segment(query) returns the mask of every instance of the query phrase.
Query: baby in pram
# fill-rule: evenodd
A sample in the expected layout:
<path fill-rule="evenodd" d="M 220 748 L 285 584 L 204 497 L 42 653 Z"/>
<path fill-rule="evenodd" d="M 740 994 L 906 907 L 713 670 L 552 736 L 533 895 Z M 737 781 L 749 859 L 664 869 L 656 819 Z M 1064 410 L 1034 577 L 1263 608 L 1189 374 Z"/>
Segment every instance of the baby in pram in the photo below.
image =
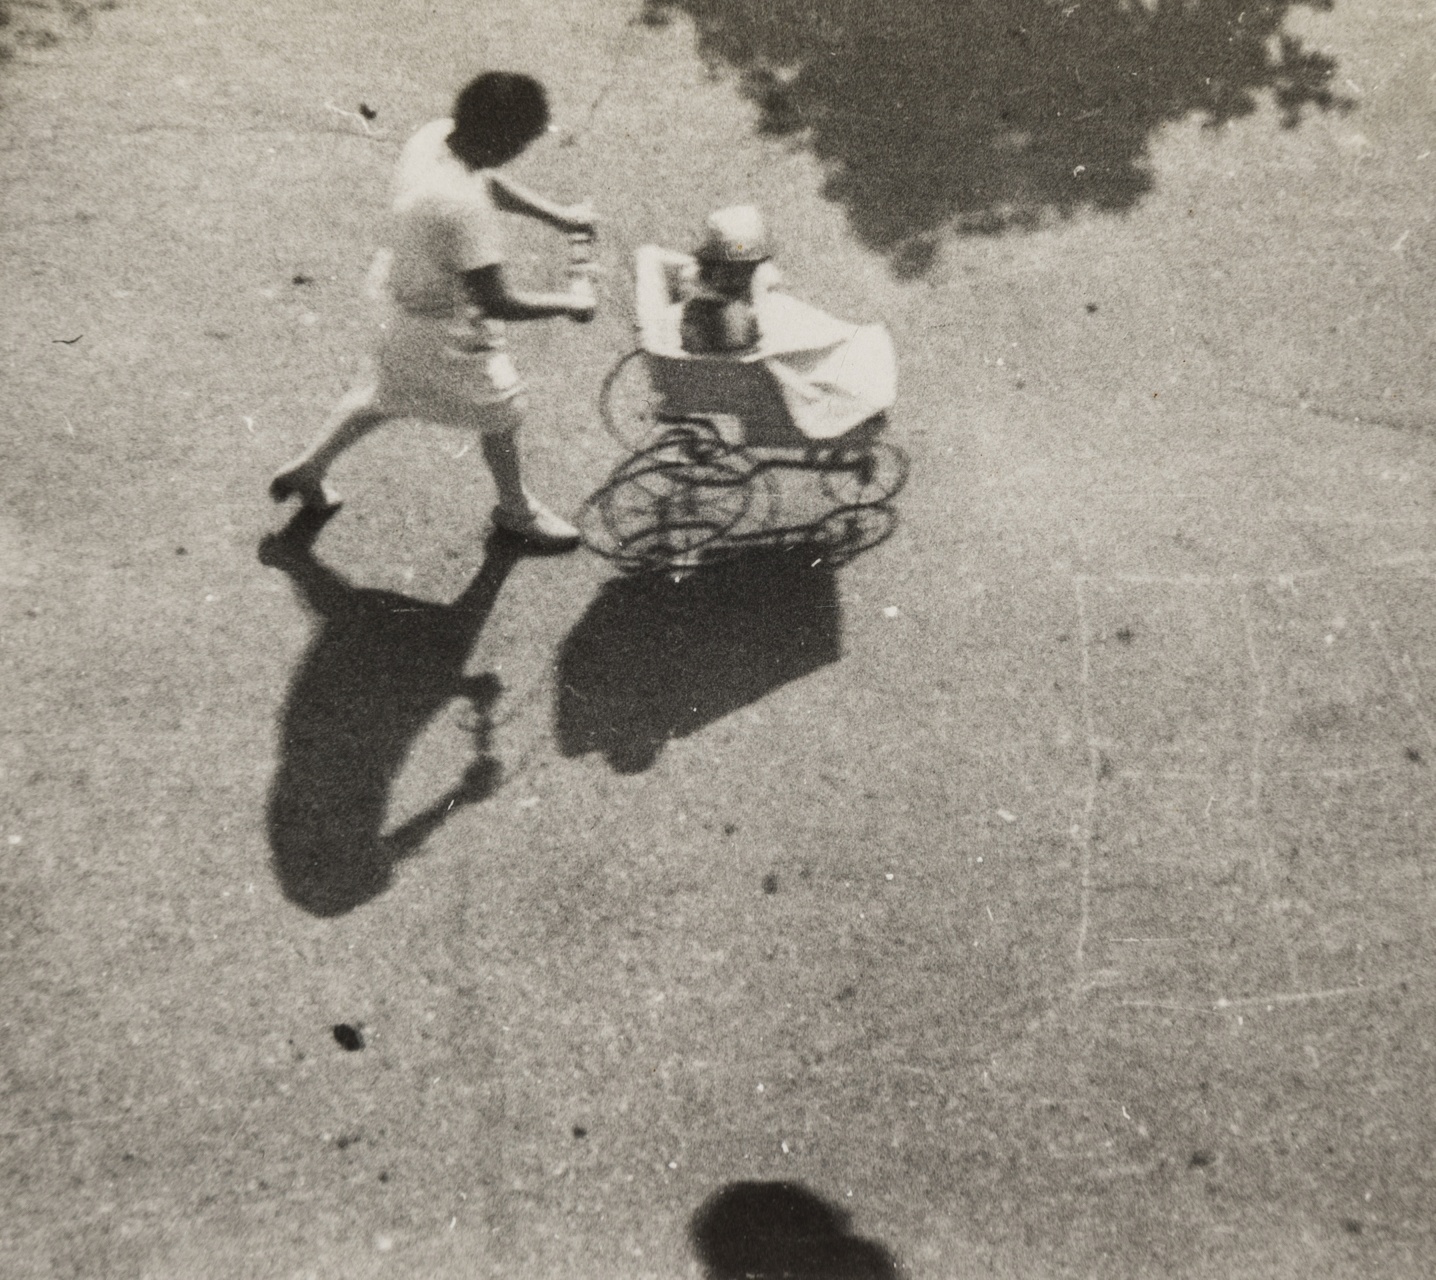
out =
<path fill-rule="evenodd" d="M 761 311 L 767 294 L 780 280 L 772 261 L 761 213 L 751 205 L 718 209 L 706 219 L 702 240 L 692 255 L 647 245 L 638 258 L 640 310 L 666 321 L 667 338 L 686 353 L 701 355 L 744 352 L 757 347 L 762 331 Z"/>
<path fill-rule="evenodd" d="M 636 254 L 636 298 L 640 344 L 648 357 L 650 375 L 672 416 L 724 411 L 741 419 L 749 435 L 765 426 L 774 442 L 796 429 L 798 440 L 832 440 L 885 412 L 895 401 L 895 362 L 890 338 L 883 326 L 846 323 L 777 289 L 780 281 L 760 212 L 750 205 L 720 209 L 708 217 L 698 248 L 692 255 L 645 244 Z"/>

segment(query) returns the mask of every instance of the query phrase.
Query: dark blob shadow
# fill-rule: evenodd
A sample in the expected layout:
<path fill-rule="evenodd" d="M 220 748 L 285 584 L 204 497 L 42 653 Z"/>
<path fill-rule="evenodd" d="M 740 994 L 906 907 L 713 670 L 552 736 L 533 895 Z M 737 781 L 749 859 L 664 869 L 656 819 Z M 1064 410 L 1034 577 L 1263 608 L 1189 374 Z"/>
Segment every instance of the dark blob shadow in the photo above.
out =
<path fill-rule="evenodd" d="M 834 572 L 811 548 L 801 546 L 737 556 L 679 578 L 662 573 L 609 579 L 566 638 L 558 655 L 555 719 L 557 741 L 565 757 L 600 751 L 617 772 L 633 774 L 650 768 L 668 739 L 683 737 L 783 685 L 838 660 L 841 655 L 841 617 Z"/>
<path fill-rule="evenodd" d="M 0 71 L 9 62 L 32 52 L 49 49 L 72 37 L 92 34 L 95 26 L 94 11 L 116 7 L 114 0 L 0 0 Z"/>
<path fill-rule="evenodd" d="M 315 916 L 338 916 L 376 897 L 388 887 L 395 862 L 413 854 L 458 806 L 483 800 L 496 788 L 502 770 L 489 752 L 490 711 L 502 687 L 494 674 L 464 675 L 465 664 L 505 580 L 522 553 L 511 540 L 491 537 L 479 572 L 455 601 L 443 605 L 388 591 L 356 587 L 316 558 L 312 546 L 325 520 L 301 513 L 283 530 L 261 541 L 260 562 L 285 572 L 317 620 L 317 631 L 292 680 L 280 722 L 280 761 L 269 794 L 267 824 L 273 867 L 286 897 Z M 387 835 L 383 833 L 390 788 L 421 731 L 456 696 L 471 700 L 475 756 L 460 783 Z"/>
<path fill-rule="evenodd" d="M 679 11 L 692 17 L 704 58 L 739 71 L 745 93 L 759 107 L 761 132 L 791 138 L 817 156 L 828 172 L 825 194 L 846 206 L 856 233 L 866 244 L 891 253 L 900 274 L 918 275 L 929 266 L 944 227 L 983 233 L 1034 226 L 1049 212 L 1068 217 L 1084 207 L 1113 213 L 1131 209 L 1153 186 L 1148 144 L 1159 126 L 1195 114 L 1214 127 L 1255 111 L 1262 96 L 1270 93 L 1292 128 L 1305 107 L 1348 107 L 1329 88 L 1336 63 L 1282 30 L 1295 3 L 1326 11 L 1334 0 L 847 0 L 647 0 L 644 19 L 658 25 Z"/>
<path fill-rule="evenodd" d="M 705 1202 L 690 1221 L 690 1238 L 709 1280 L 897 1280 L 899 1273 L 894 1259 L 881 1244 L 850 1234 L 848 1214 L 794 1182 L 739 1182 L 728 1184 Z"/>

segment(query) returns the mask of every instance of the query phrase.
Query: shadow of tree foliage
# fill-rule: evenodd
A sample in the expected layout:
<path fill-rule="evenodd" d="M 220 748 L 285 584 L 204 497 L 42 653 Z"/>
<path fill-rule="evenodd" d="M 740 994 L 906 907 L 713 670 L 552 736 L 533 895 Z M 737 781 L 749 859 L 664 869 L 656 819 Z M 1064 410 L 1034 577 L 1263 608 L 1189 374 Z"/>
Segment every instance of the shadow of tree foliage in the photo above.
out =
<path fill-rule="evenodd" d="M 0 0 L 0 62 L 15 57 L 23 51 L 50 48 L 76 29 L 89 31 L 93 24 L 92 14 L 117 8 L 120 0 Z"/>
<path fill-rule="evenodd" d="M 761 132 L 791 138 L 811 150 L 827 169 L 826 195 L 845 206 L 860 240 L 891 255 L 899 275 L 918 276 L 930 265 L 944 228 L 978 234 L 1032 228 L 1051 215 L 1067 217 L 1084 208 L 1116 213 L 1131 209 L 1154 186 L 1148 151 L 1151 136 L 1162 124 L 1198 114 L 1211 128 L 1251 113 L 1270 94 L 1288 128 L 1298 125 L 1304 108 L 1348 108 L 1329 88 L 1336 62 L 1283 30 L 1291 8 L 1330 9 L 1335 0 L 646 0 L 642 21 L 659 26 L 681 12 L 695 23 L 700 52 L 712 65 L 736 68 L 744 91 L 759 107 Z"/>

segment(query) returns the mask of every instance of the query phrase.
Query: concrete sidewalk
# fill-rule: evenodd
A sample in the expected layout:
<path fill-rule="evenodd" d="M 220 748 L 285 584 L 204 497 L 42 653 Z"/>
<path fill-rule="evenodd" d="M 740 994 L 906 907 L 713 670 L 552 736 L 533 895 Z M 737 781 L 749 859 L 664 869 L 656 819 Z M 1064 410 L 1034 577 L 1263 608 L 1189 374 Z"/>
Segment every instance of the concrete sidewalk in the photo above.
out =
<path fill-rule="evenodd" d="M 1436 756 L 1432 493 L 1432 14 L 1415 3 L 1192 8 L 1202 35 L 1145 62 L 1135 6 L 1087 6 L 1080 61 L 1062 62 L 1059 7 L 972 5 L 972 29 L 940 27 L 927 0 L 889 5 L 895 31 L 933 30 L 932 46 L 867 38 L 870 7 L 682 3 L 575 0 L 505 7 L 336 0 L 295 13 L 249 0 L 132 0 L 57 44 L 0 66 L 6 420 L 0 487 L 1 838 L 0 1271 L 13 1276 L 725 1276 L 815 1260 L 847 1276 L 1424 1276 L 1434 1271 L 1432 763 Z M 741 196 L 768 209 L 791 288 L 839 316 L 887 322 L 901 354 L 894 436 L 913 461 L 895 535 L 842 569 L 765 562 L 752 583 L 635 584 L 592 556 L 523 560 L 486 541 L 489 484 L 466 440 L 420 424 L 374 436 L 335 473 L 349 505 L 323 529 L 284 537 L 264 483 L 328 412 L 367 343 L 360 292 L 399 143 L 482 65 L 534 69 L 574 138 L 524 159 L 527 180 L 604 211 L 607 307 L 592 327 L 533 326 L 515 341 L 536 405 L 526 453 L 546 498 L 574 510 L 617 459 L 596 418 L 599 384 L 632 341 L 626 264 L 640 242 L 686 243 L 706 208 Z M 1251 105 L 1204 129 L 1193 88 L 1256 17 L 1333 63 L 1330 100 L 1284 128 L 1279 75 L 1257 75 Z M 981 94 L 904 103 L 901 131 L 860 138 L 840 95 L 930 80 L 942 49 L 961 43 Z M 1149 73 L 1141 104 L 1059 125 L 1055 114 L 1001 121 L 1004 84 L 1048 110 L 1121 74 L 1131 56 Z M 561 278 L 563 244 L 516 228 L 514 269 L 533 283 Z M 1080 145 L 1112 164 L 1096 199 L 1058 185 Z"/>

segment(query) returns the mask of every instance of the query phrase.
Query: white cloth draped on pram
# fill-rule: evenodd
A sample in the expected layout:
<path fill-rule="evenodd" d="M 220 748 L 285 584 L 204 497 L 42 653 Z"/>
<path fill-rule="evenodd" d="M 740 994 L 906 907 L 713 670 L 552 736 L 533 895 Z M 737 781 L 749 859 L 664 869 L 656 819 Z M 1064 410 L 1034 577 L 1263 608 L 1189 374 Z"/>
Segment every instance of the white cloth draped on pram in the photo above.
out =
<path fill-rule="evenodd" d="M 662 411 L 674 417 L 720 415 L 738 420 L 748 443 L 784 445 L 835 440 L 893 406 L 896 396 L 895 356 L 890 336 L 884 326 L 846 323 L 772 287 L 756 293 L 754 300 L 760 336 L 756 347 L 733 353 L 697 354 L 685 351 L 680 340 L 682 309 L 680 278 L 691 271 L 691 258 L 653 245 L 639 249 L 636 262 L 636 300 L 640 344 L 648 358 L 651 381 L 662 398 Z"/>

